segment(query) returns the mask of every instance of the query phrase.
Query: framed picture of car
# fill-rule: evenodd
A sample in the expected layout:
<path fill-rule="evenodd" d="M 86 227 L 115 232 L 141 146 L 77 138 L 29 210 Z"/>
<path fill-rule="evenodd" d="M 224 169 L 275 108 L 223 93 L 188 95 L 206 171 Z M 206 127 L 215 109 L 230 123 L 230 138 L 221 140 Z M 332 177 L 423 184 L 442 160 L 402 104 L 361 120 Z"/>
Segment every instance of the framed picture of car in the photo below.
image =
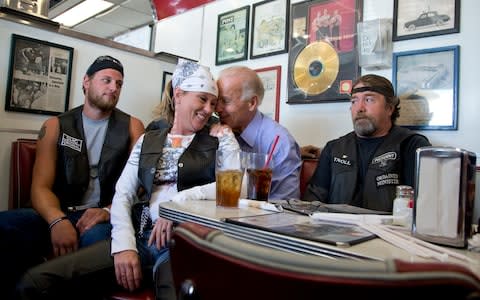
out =
<path fill-rule="evenodd" d="M 459 33 L 460 15 L 460 0 L 429 0 L 425 1 L 409 0 L 394 0 L 393 36 L 392 37 L 393 41 L 397 41 L 418 38 L 454 33 Z"/>
<path fill-rule="evenodd" d="M 457 125 L 459 49 L 458 45 L 393 53 L 393 69 L 392 80 L 396 93 L 400 100 L 400 115 L 395 124 L 417 130 L 457 130 Z"/>

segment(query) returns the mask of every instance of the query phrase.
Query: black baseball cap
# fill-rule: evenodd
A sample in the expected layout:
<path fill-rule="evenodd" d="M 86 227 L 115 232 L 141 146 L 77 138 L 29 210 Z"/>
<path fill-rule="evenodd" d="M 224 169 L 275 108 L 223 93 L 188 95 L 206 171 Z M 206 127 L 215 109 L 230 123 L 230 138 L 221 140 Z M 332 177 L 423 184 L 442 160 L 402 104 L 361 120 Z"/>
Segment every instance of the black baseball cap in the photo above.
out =
<path fill-rule="evenodd" d="M 101 70 L 110 68 L 118 71 L 124 76 L 123 70 L 123 66 L 119 60 L 111 56 L 105 55 L 106 56 L 101 56 L 96 59 L 90 66 L 87 70 L 86 73 L 89 77 L 90 76 L 97 72 Z"/>

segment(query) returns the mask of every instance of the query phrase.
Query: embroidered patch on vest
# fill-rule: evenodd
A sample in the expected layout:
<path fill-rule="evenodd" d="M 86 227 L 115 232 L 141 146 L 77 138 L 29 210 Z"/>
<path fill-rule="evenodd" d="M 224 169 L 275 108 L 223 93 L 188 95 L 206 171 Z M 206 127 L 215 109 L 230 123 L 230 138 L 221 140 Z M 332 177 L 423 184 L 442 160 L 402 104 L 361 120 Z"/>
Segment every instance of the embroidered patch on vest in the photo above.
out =
<path fill-rule="evenodd" d="M 381 175 L 376 177 L 376 186 L 378 187 L 386 185 L 399 185 L 399 175 L 395 173 L 389 173 L 387 174 Z"/>
<path fill-rule="evenodd" d="M 386 153 L 385 153 L 372 159 L 372 164 L 379 164 L 380 167 L 384 167 L 388 164 L 386 163 L 391 160 L 392 161 L 396 160 L 397 156 L 397 153 L 395 152 L 388 152 Z"/>
<path fill-rule="evenodd" d="M 80 139 L 75 138 L 64 133 L 62 135 L 61 145 L 64 146 L 68 147 L 79 152 L 81 151 L 83 141 Z"/>
<path fill-rule="evenodd" d="M 334 157 L 333 160 L 334 163 L 338 163 L 344 165 L 351 166 L 351 161 L 346 158 L 349 156 L 345 155 L 341 155 L 343 156 L 340 158 L 338 157 Z"/>

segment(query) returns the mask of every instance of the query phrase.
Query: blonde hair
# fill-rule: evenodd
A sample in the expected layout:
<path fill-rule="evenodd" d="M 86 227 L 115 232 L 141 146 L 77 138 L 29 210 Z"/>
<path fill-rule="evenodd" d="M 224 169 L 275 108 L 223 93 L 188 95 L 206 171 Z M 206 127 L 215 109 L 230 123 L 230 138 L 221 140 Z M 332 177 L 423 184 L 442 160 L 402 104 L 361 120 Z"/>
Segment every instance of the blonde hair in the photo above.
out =
<path fill-rule="evenodd" d="M 156 120 L 162 119 L 168 122 L 169 126 L 173 124 L 175 108 L 173 93 L 172 82 L 170 79 L 167 83 L 163 92 L 161 101 L 154 109 L 152 113 L 153 115 L 153 119 Z"/>

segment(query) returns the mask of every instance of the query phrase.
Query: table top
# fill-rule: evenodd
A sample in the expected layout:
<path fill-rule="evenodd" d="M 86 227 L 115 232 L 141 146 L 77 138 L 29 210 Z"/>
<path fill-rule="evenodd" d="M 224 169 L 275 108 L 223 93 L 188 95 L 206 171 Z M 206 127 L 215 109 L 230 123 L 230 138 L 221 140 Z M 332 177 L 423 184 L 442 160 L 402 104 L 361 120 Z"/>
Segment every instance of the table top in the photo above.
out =
<path fill-rule="evenodd" d="M 382 260 L 394 258 L 412 262 L 431 261 L 433 260 L 414 255 L 381 239 L 377 238 L 346 247 L 341 247 L 309 240 L 284 235 L 267 231 L 225 222 L 225 218 L 231 218 L 270 214 L 274 212 L 252 207 L 229 208 L 217 207 L 215 201 L 209 200 L 195 200 L 197 201 L 173 202 L 165 202 L 160 204 L 159 212 L 160 216 L 176 222 L 190 221 L 222 230 L 228 235 L 233 237 L 265 246 L 306 255 L 317 255 L 333 259 L 346 258 L 360 260 Z M 475 273 L 480 276 L 480 253 L 449 247 L 442 247 L 450 251 L 461 254 L 469 258 L 468 262 L 449 256 L 442 261 L 460 264 L 468 267 Z M 307 220 L 309 216 L 298 216 Z"/>

